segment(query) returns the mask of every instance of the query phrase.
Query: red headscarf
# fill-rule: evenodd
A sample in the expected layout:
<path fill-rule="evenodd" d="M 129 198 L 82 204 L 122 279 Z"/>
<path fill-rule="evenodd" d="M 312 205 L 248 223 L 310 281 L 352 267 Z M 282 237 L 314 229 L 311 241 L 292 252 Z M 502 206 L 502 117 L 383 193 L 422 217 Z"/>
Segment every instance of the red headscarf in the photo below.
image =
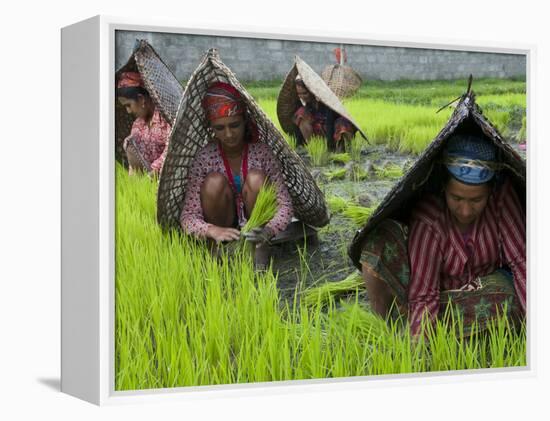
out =
<path fill-rule="evenodd" d="M 210 85 L 202 101 L 202 105 L 207 117 L 208 121 L 212 121 L 219 118 L 238 115 L 242 115 L 245 113 L 246 107 L 241 95 L 232 85 L 222 82 L 216 82 Z"/>
<path fill-rule="evenodd" d="M 236 88 L 229 84 L 224 82 L 215 82 L 209 86 L 202 100 L 202 106 L 205 112 L 207 120 L 210 122 L 219 118 L 246 114 L 246 104 L 242 96 Z M 250 119 L 246 119 L 247 133 L 245 141 L 250 143 L 254 143 L 258 141 L 259 135 L 257 125 Z"/>
<path fill-rule="evenodd" d="M 144 87 L 144 84 L 140 74 L 137 72 L 123 72 L 117 84 L 117 88 L 138 87 Z"/>

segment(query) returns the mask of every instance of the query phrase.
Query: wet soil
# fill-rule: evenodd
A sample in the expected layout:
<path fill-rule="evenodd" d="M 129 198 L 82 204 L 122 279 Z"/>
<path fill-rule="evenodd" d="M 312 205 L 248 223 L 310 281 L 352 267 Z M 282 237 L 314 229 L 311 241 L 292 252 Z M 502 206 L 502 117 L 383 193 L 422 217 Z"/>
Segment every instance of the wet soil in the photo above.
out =
<path fill-rule="evenodd" d="M 318 230 L 318 241 L 301 242 L 273 246 L 271 251 L 273 271 L 278 274 L 278 285 L 282 297 L 289 298 L 293 297 L 297 284 L 303 287 L 330 281 L 340 281 L 356 270 L 347 252 L 356 231 L 360 229 L 353 221 L 339 214 L 333 214 L 328 225 Z M 326 198 L 335 195 L 363 206 L 376 206 L 391 189 L 398 179 L 388 179 L 377 176 L 372 166 L 379 168 L 388 165 L 396 165 L 406 171 L 417 157 L 388 150 L 382 146 L 375 146 L 364 150 L 359 161 L 346 164 L 332 164 L 322 167 L 310 167 L 313 175 Z M 346 167 L 348 171 L 354 165 L 359 165 L 370 175 L 367 179 L 355 181 L 349 171 L 343 180 L 329 181 L 324 174 L 335 169 Z M 525 159 L 526 153 L 517 144 L 513 144 L 514 149 Z M 307 154 L 302 150 L 296 151 L 308 162 Z"/>
<path fill-rule="evenodd" d="M 297 285 L 308 286 L 329 281 L 340 281 L 356 270 L 347 254 L 348 248 L 357 230 L 361 228 L 351 220 L 339 214 L 333 214 L 328 225 L 318 230 L 318 241 L 300 242 L 272 247 L 273 269 L 278 275 L 278 285 L 282 296 L 291 297 Z M 351 161 L 346 164 L 332 163 L 322 167 L 309 167 L 325 197 L 338 196 L 354 203 L 369 207 L 379 203 L 398 179 L 385 179 L 376 175 L 372 168 L 381 168 L 391 163 L 405 169 L 412 164 L 414 156 L 387 151 L 385 147 L 377 146 L 364 150 L 358 163 Z M 331 171 L 343 168 L 347 169 L 345 179 L 329 181 L 325 174 Z M 359 166 L 370 176 L 364 180 L 353 180 L 352 170 L 353 166 Z M 305 151 L 297 150 L 307 164 L 309 160 Z"/>

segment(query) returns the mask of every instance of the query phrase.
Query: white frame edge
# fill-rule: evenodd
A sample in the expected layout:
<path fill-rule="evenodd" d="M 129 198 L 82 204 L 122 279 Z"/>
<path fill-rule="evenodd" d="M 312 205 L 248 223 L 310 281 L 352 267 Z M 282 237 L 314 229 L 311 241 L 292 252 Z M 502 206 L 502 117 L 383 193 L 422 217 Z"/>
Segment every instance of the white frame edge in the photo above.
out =
<path fill-rule="evenodd" d="M 415 386 L 421 377 L 423 384 L 440 384 L 478 380 L 501 380 L 504 372 L 507 379 L 534 377 L 536 365 L 533 342 L 535 303 L 533 282 L 528 282 L 528 364 L 526 368 L 491 369 L 397 375 L 230 385 L 158 389 L 121 392 L 114 391 L 114 284 L 115 270 L 114 239 L 115 235 L 114 116 L 115 30 L 124 30 L 308 41 L 315 42 L 333 42 L 416 48 L 519 54 L 525 54 L 527 62 L 527 128 L 530 145 L 528 152 L 528 233 L 536 211 L 530 188 L 535 141 L 531 136 L 534 72 L 535 45 L 515 45 L 472 41 L 440 40 L 412 38 L 408 40 L 355 33 L 332 33 L 324 30 L 314 33 L 293 28 L 266 28 L 225 25 L 214 29 L 212 24 L 185 23 L 165 20 L 146 20 L 98 16 L 62 29 L 62 376 L 61 387 L 62 391 L 98 405 L 159 402 L 166 401 L 300 393 L 323 392 L 376 387 Z M 532 237 L 528 235 L 529 274 L 534 260 Z M 82 276 L 82 268 L 88 266 L 93 270 L 94 260 L 99 267 Z M 92 158 L 75 167 L 83 155 Z M 82 94 L 87 94 L 90 101 L 80 102 Z M 74 217 L 70 210 L 77 208 L 81 213 Z M 88 203 L 88 207 L 78 207 L 79 203 Z M 96 192 L 98 196 L 90 197 L 90 191 Z M 75 64 L 75 56 L 83 60 Z M 89 119 L 97 114 L 98 120 Z M 83 184 L 92 190 L 82 189 Z"/>

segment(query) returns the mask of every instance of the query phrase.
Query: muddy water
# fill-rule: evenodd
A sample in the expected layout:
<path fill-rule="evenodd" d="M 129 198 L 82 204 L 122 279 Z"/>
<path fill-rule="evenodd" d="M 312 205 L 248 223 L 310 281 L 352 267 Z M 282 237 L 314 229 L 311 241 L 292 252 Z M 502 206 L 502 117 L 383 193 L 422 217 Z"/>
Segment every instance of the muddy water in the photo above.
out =
<path fill-rule="evenodd" d="M 336 281 L 346 278 L 355 269 L 347 254 L 347 250 L 355 233 L 360 227 L 347 218 L 335 213 L 328 225 L 318 231 L 319 240 L 317 244 L 288 244 L 273 248 L 273 268 L 278 274 L 278 285 L 283 296 L 292 296 L 298 282 L 309 287 L 317 282 Z M 402 168 L 406 167 L 413 162 L 414 156 L 386 151 L 384 147 L 372 147 L 362 153 L 360 162 L 351 162 L 347 164 L 329 164 L 323 167 L 311 167 L 312 174 L 327 198 L 335 195 L 364 206 L 372 206 L 380 202 L 393 186 L 397 180 L 386 179 L 378 177 L 373 171 L 373 167 L 383 167 L 389 164 L 394 164 Z M 352 180 L 351 169 L 352 165 L 358 165 L 369 175 L 368 179 L 357 181 Z M 328 172 L 343 168 L 348 170 L 345 179 L 329 181 L 325 175 Z M 303 151 L 298 151 L 306 161 L 307 157 Z"/>
<path fill-rule="evenodd" d="M 288 298 L 292 297 L 297 285 L 310 286 L 318 282 L 342 280 L 356 270 L 347 254 L 347 250 L 357 230 L 361 228 L 348 218 L 338 214 L 332 216 L 329 224 L 318 231 L 319 240 L 317 244 L 286 244 L 272 248 L 273 264 L 274 271 L 278 273 L 278 285 L 282 296 Z M 388 151 L 382 145 L 364 150 L 359 162 L 345 164 L 330 164 L 324 167 L 313 167 L 311 170 L 326 198 L 335 195 L 365 206 L 373 206 L 381 201 L 397 181 L 397 179 L 385 179 L 379 177 L 372 171 L 373 167 L 383 167 L 390 164 L 396 165 L 405 170 L 409 168 L 417 157 L 412 155 Z M 352 165 L 358 165 L 371 174 L 369 178 L 361 181 L 354 181 L 348 172 L 344 180 L 328 181 L 324 174 L 335 169 L 346 167 L 350 169 Z M 525 151 L 520 149 L 518 144 L 513 144 L 514 149 L 525 159 Z M 303 150 L 299 152 L 307 163 L 308 157 Z"/>

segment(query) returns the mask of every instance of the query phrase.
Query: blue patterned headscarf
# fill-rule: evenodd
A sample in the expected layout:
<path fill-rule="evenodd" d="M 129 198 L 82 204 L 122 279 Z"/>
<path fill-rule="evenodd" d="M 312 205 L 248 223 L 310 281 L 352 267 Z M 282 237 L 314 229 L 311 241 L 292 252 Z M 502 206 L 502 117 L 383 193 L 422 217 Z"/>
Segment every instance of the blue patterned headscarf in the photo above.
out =
<path fill-rule="evenodd" d="M 480 136 L 466 134 L 464 135 L 455 135 L 450 138 L 445 153 L 444 161 L 448 170 L 455 178 L 464 183 L 469 184 L 476 185 L 485 183 L 491 180 L 495 174 L 496 162 L 496 153 L 495 146 Z"/>

